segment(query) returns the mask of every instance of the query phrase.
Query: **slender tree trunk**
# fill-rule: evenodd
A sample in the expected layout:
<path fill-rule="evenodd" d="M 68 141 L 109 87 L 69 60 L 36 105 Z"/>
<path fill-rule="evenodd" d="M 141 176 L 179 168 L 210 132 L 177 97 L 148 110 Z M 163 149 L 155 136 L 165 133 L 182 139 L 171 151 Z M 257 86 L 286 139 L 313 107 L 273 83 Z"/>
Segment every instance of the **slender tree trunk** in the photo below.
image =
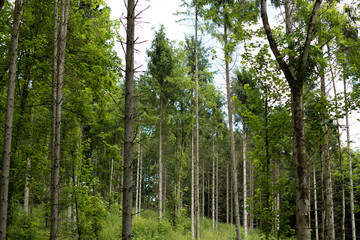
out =
<path fill-rule="evenodd" d="M 7 213 L 8 205 L 9 172 L 10 168 L 11 145 L 12 133 L 13 117 L 14 105 L 15 83 L 17 64 L 18 45 L 20 22 L 22 7 L 22 0 L 15 0 L 14 19 L 12 29 L 11 41 L 10 58 L 9 70 L 8 87 L 7 95 L 6 114 L 5 120 L 4 141 L 2 161 L 1 176 L 1 182 L 0 189 L 1 187 L 0 198 L 0 239 L 5 240 L 6 238 Z"/>
<path fill-rule="evenodd" d="M 313 157 L 313 185 L 314 203 L 314 207 L 315 225 L 315 239 L 318 240 L 319 240 L 319 232 L 318 215 L 317 198 L 317 189 L 316 174 L 315 161 L 315 157 Z"/>
<path fill-rule="evenodd" d="M 219 152 L 216 157 L 216 229 L 218 229 L 219 217 Z"/>
<path fill-rule="evenodd" d="M 139 135 L 138 152 L 137 167 L 136 184 L 136 188 L 135 205 L 135 216 L 138 217 L 139 209 L 139 195 L 140 177 L 140 159 L 141 145 L 140 147 L 141 130 L 139 126 Z"/>
<path fill-rule="evenodd" d="M 340 164 L 342 188 L 342 219 L 341 223 L 342 235 L 342 239 L 345 240 L 345 193 L 345 184 L 343 168 L 343 159 L 341 143 L 340 137 L 340 133 L 339 122 L 338 117 L 336 117 L 337 129 L 337 137 L 339 152 Z M 333 85 L 335 102 L 335 108 L 337 112 L 338 107 L 337 94 L 335 82 L 335 78 L 332 66 L 330 63 L 330 68 L 332 81 Z"/>
<path fill-rule="evenodd" d="M 111 197 L 112 191 L 112 186 L 113 172 L 114 159 L 111 159 L 110 173 L 110 177 L 109 181 L 110 179 L 109 188 L 109 194 Z"/>
<path fill-rule="evenodd" d="M 214 231 L 216 223 L 214 222 L 216 221 L 215 216 L 216 209 L 215 208 L 215 180 L 216 170 L 215 165 L 216 167 L 215 158 L 215 133 L 213 129 L 212 144 L 212 164 L 212 199 L 211 197 L 212 203 L 212 228 Z"/>
<path fill-rule="evenodd" d="M 51 175 L 51 216 L 50 239 L 53 240 L 57 239 L 58 235 L 59 215 L 59 181 L 60 163 L 61 131 L 62 109 L 63 87 L 65 68 L 66 41 L 67 35 L 67 30 L 68 16 L 70 4 L 70 0 L 61 0 L 60 30 L 58 37 L 57 35 L 58 13 L 57 2 L 54 3 L 54 47 L 53 52 L 54 56 L 53 63 L 53 95 L 52 124 L 52 141 L 51 154 L 52 158 Z M 59 48 L 57 46 L 59 38 Z"/>
<path fill-rule="evenodd" d="M 30 174 L 29 174 L 31 166 L 31 159 L 28 157 L 26 160 L 26 173 L 25 180 L 24 197 L 24 209 L 25 215 L 28 215 L 29 211 L 29 205 L 30 187 Z"/>
<path fill-rule="evenodd" d="M 334 218 L 333 207 L 333 193 L 332 189 L 331 168 L 329 148 L 329 138 L 328 127 L 326 123 L 326 119 L 324 117 L 322 120 L 323 125 L 324 139 L 323 147 L 324 167 L 325 192 L 326 220 L 326 227 L 328 239 L 335 240 Z M 326 94 L 325 83 L 325 78 L 324 73 L 321 76 L 321 91 L 323 100 L 325 101 Z M 328 112 L 323 113 L 325 117 L 328 117 Z"/>
<path fill-rule="evenodd" d="M 356 240 L 356 228 L 355 223 L 354 204 L 354 192 L 353 179 L 352 158 L 350 146 L 350 136 L 349 132 L 350 132 L 349 128 L 348 109 L 349 108 L 345 107 L 346 126 L 347 142 L 347 149 L 349 174 L 350 188 L 350 202 L 351 220 L 351 224 L 352 240 Z M 346 78 L 344 73 L 344 80 L 343 78 L 344 84 L 344 89 L 345 105 L 346 107 L 348 103 L 347 94 Z"/>
<path fill-rule="evenodd" d="M 140 155 L 139 170 L 140 168 L 139 173 L 139 189 L 138 206 L 138 212 L 139 210 L 138 214 L 139 218 L 141 215 L 141 211 L 142 195 L 142 149 L 141 144 L 139 144 L 140 148 L 139 147 L 140 153 Z"/>
<path fill-rule="evenodd" d="M 320 154 L 321 170 L 321 201 L 322 205 L 321 209 L 322 209 L 321 214 L 322 218 L 321 225 L 322 232 L 321 230 L 321 239 L 324 240 L 325 238 L 326 219 L 326 213 L 325 188 L 325 181 L 324 166 L 323 145 L 324 144 L 320 145 Z M 323 135 L 323 132 L 320 131 L 320 134 Z"/>
<path fill-rule="evenodd" d="M 196 240 L 200 240 L 200 198 L 199 193 L 200 195 L 199 186 L 199 169 L 200 165 L 199 160 L 199 105 L 198 107 L 199 102 L 199 98 L 198 75 L 198 41 L 197 37 L 198 13 L 197 6 L 195 6 L 195 41 L 195 209 L 196 235 L 195 233 Z"/>
<path fill-rule="evenodd" d="M 192 129 L 191 146 L 191 227 L 192 239 L 196 238 L 195 237 L 195 226 L 194 228 L 195 222 L 195 205 L 194 207 L 195 201 L 195 191 L 194 187 L 195 181 L 195 173 L 194 154 L 194 129 Z"/>
<path fill-rule="evenodd" d="M 206 195 L 205 190 L 205 164 L 203 160 L 202 162 L 202 193 L 201 197 L 202 196 L 201 213 L 202 218 L 205 219 L 205 193 Z"/>
<path fill-rule="evenodd" d="M 229 185 L 229 164 L 227 161 L 226 166 L 226 223 L 229 224 L 229 200 L 230 202 L 229 195 L 230 188 Z"/>
<path fill-rule="evenodd" d="M 135 104 L 134 89 L 134 47 L 135 41 L 134 37 L 135 31 L 135 0 L 128 0 L 127 9 L 127 25 L 126 32 L 127 30 L 126 45 L 126 61 L 125 84 L 125 90 L 124 135 L 124 157 L 123 180 L 123 204 L 122 235 L 122 239 L 132 239 L 132 215 L 133 187 L 132 185 L 133 179 L 133 129 Z"/>
<path fill-rule="evenodd" d="M 159 191 L 159 220 L 162 221 L 162 217 L 163 209 L 162 210 L 163 204 L 163 175 L 162 156 L 162 128 L 163 120 L 162 118 L 163 102 L 161 94 L 160 95 L 160 109 L 159 132 L 159 163 L 158 161 L 159 169 L 159 187 L 158 185 Z"/>
<path fill-rule="evenodd" d="M 247 238 L 248 224 L 248 220 L 247 201 L 247 156 L 247 134 L 246 125 L 247 124 L 243 123 L 243 222 L 244 236 L 245 240 Z"/>
<path fill-rule="evenodd" d="M 239 204 L 238 189 L 237 162 L 235 156 L 235 151 L 234 134 L 233 130 L 232 109 L 232 105 L 230 92 L 230 88 L 229 65 L 229 53 L 225 51 L 225 66 L 226 76 L 227 96 L 228 114 L 230 141 L 230 154 L 232 162 L 232 170 L 233 190 L 233 194 L 234 208 L 236 228 L 236 239 L 239 240 L 241 239 L 240 222 Z M 226 49 L 228 44 L 227 42 L 228 40 L 227 33 L 227 26 L 225 22 L 224 27 L 224 38 L 225 42 L 224 45 Z"/>

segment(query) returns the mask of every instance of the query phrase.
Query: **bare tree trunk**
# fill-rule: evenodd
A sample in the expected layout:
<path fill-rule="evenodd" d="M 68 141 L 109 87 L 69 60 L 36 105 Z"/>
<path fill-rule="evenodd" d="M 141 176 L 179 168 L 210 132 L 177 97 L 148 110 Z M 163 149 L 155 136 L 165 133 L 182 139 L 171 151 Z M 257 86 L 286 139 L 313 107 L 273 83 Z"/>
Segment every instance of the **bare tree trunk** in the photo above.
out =
<path fill-rule="evenodd" d="M 319 232 L 318 215 L 317 198 L 317 189 L 316 174 L 315 161 L 315 157 L 313 157 L 313 178 L 314 198 L 314 205 L 315 223 L 315 239 L 318 240 L 319 240 Z"/>
<path fill-rule="evenodd" d="M 201 213 L 202 218 L 205 219 L 205 165 L 203 160 L 202 163 L 202 193 L 201 197 L 202 196 Z"/>
<path fill-rule="evenodd" d="M 18 45 L 20 22 L 22 7 L 22 0 L 15 0 L 14 19 L 12 28 L 9 71 L 8 86 L 7 96 L 6 113 L 5 121 L 4 140 L 1 174 L 1 178 L 0 209 L 0 239 L 5 240 L 6 238 L 7 212 L 8 206 L 9 171 L 10 169 L 11 144 L 12 134 L 13 117 L 14 105 L 15 83 L 17 64 Z"/>
<path fill-rule="evenodd" d="M 218 229 L 219 217 L 219 154 L 217 154 L 216 159 L 216 229 Z"/>
<path fill-rule="evenodd" d="M 139 173 L 139 189 L 138 206 L 138 212 L 139 210 L 138 214 L 139 218 L 141 215 L 141 211 L 142 195 L 142 149 L 141 144 L 139 144 L 140 148 L 139 147 L 140 153 L 140 157 L 139 170 L 140 168 Z"/>
<path fill-rule="evenodd" d="M 194 174 L 195 174 L 194 153 L 194 129 L 192 129 L 191 148 L 191 227 L 192 239 L 196 238 L 195 237 L 195 226 L 194 228 L 195 222 L 195 205 L 194 207 L 195 201 L 195 193 L 194 188 L 195 178 Z"/>
<path fill-rule="evenodd" d="M 214 231 L 215 227 L 215 220 L 216 222 L 215 215 L 216 210 L 215 207 L 215 178 L 216 172 L 215 165 L 215 133 L 213 129 L 212 144 L 212 164 L 212 228 Z"/>
<path fill-rule="evenodd" d="M 110 179 L 109 188 L 109 194 L 111 197 L 112 191 L 112 186 L 113 172 L 114 159 L 111 159 L 110 173 L 110 177 L 109 181 Z"/>
<path fill-rule="evenodd" d="M 134 37 L 135 31 L 135 0 L 128 0 L 127 9 L 127 26 L 126 30 L 127 34 L 126 41 L 126 61 L 125 84 L 125 100 L 124 123 L 124 155 L 123 182 L 123 200 L 122 239 L 132 239 L 132 211 L 133 187 L 132 185 L 133 179 L 133 129 L 135 104 L 134 89 L 134 47 L 135 41 Z"/>
<path fill-rule="evenodd" d="M 229 164 L 227 161 L 226 166 L 226 222 L 228 225 L 229 221 L 229 189 L 230 191 L 229 182 Z"/>
<path fill-rule="evenodd" d="M 325 183 L 324 164 L 323 147 L 324 146 L 320 145 L 320 153 L 321 171 L 321 198 L 322 208 L 321 206 L 322 211 L 321 212 L 322 220 L 321 224 L 322 228 L 321 235 L 321 239 L 323 240 L 325 239 L 326 217 L 326 213 L 325 188 Z M 320 134 L 323 134 L 321 131 Z"/>
<path fill-rule="evenodd" d="M 162 113 L 163 108 L 162 97 L 160 93 L 160 109 L 159 132 L 159 163 L 158 161 L 159 169 L 159 184 L 158 188 L 159 192 L 159 215 L 159 220 L 162 221 L 162 217 L 163 209 L 162 210 L 163 204 L 163 175 L 162 156 L 162 122 L 163 124 Z"/>
<path fill-rule="evenodd" d="M 337 137 L 339 152 L 340 164 L 342 188 L 342 219 L 341 223 L 342 235 L 342 239 L 345 240 L 345 193 L 345 184 L 343 168 L 343 160 L 341 143 L 340 136 L 339 122 L 338 117 L 336 117 L 337 129 Z M 332 79 L 333 87 L 334 91 L 335 105 L 336 112 L 338 108 L 337 94 L 335 82 L 335 78 L 332 66 L 330 63 L 330 68 Z"/>
<path fill-rule="evenodd" d="M 323 148 L 324 166 L 325 193 L 326 219 L 326 227 L 328 239 L 335 240 L 334 218 L 333 207 L 333 194 L 332 189 L 331 168 L 329 148 L 329 138 L 328 127 L 326 123 L 326 119 L 322 119 L 323 124 L 324 140 Z M 321 76 L 321 91 L 324 102 L 325 100 L 326 93 L 325 84 L 325 77 L 323 73 Z M 328 116 L 328 112 L 324 112 L 324 116 Z"/>
<path fill-rule="evenodd" d="M 25 180 L 24 197 L 24 209 L 25 215 L 28 215 L 29 211 L 29 204 L 30 186 L 30 174 L 29 174 L 31 166 L 31 159 L 28 157 L 26 160 L 26 173 Z"/>
<path fill-rule="evenodd" d="M 346 116 L 346 123 L 347 143 L 347 149 L 349 173 L 350 189 L 350 202 L 351 220 L 351 224 L 352 240 L 356 240 L 356 228 L 355 223 L 354 204 L 354 195 L 353 178 L 352 159 L 350 145 L 350 133 L 349 135 L 350 129 L 349 131 L 348 109 L 349 108 L 345 107 Z M 347 96 L 347 92 L 346 79 L 344 75 L 344 88 L 345 106 L 347 106 L 348 101 Z"/>
<path fill-rule="evenodd" d="M 141 130 L 139 126 L 139 135 L 138 152 L 137 170 L 136 188 L 135 205 L 135 216 L 138 217 L 138 215 L 139 211 L 140 211 L 138 207 L 139 207 L 139 195 L 140 177 L 140 159 L 141 145 L 140 147 Z"/>
<path fill-rule="evenodd" d="M 195 212 L 196 232 L 195 234 L 196 240 L 200 240 L 200 210 L 199 181 L 199 146 L 199 105 L 198 107 L 199 102 L 199 98 L 198 75 L 198 41 L 197 37 L 198 17 L 198 13 L 197 6 L 195 6 L 195 61 Z"/>
<path fill-rule="evenodd" d="M 53 95 L 52 124 L 52 141 L 51 154 L 52 158 L 51 175 L 51 216 L 50 239 L 53 240 L 57 239 L 58 234 L 59 214 L 59 180 L 60 164 L 61 130 L 62 108 L 63 86 L 65 67 L 66 42 L 67 30 L 68 16 L 70 4 L 70 0 L 61 0 L 60 30 L 59 37 L 57 35 L 57 21 L 58 15 L 57 0 L 54 4 L 54 47 L 53 52 L 54 56 L 53 63 Z M 58 40 L 59 38 L 59 53 L 57 53 L 57 48 Z"/>
<path fill-rule="evenodd" d="M 243 222 L 244 236 L 245 240 L 247 238 L 248 224 L 248 220 L 247 201 L 247 159 L 246 161 L 247 155 L 247 134 L 246 125 L 247 124 L 243 123 Z"/>
<path fill-rule="evenodd" d="M 232 164 L 232 170 L 233 190 L 233 194 L 234 208 L 236 228 L 236 239 L 239 240 L 241 239 L 240 223 L 239 202 L 238 191 L 237 162 L 235 156 L 235 151 L 234 134 L 233 130 L 232 109 L 232 105 L 230 92 L 229 61 L 229 53 L 225 51 L 225 64 L 226 78 L 227 94 L 228 116 L 229 125 L 230 143 L 230 153 Z M 224 40 L 225 40 L 224 44 L 225 48 L 227 47 L 228 43 L 227 30 L 227 26 L 225 22 L 224 24 Z"/>

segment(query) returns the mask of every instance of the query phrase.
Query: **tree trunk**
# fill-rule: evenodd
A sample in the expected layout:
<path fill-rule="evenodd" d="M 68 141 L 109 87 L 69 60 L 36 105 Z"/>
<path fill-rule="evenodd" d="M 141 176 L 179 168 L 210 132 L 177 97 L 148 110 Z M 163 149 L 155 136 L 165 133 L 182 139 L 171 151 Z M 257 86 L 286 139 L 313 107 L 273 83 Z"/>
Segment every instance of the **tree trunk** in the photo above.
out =
<path fill-rule="evenodd" d="M 229 200 L 230 202 L 229 195 L 230 188 L 229 185 L 229 164 L 230 163 L 226 162 L 226 223 L 229 224 Z"/>
<path fill-rule="evenodd" d="M 212 203 L 212 209 L 211 207 L 212 213 L 212 228 L 214 231 L 215 227 L 215 192 L 215 174 L 216 176 L 215 169 L 215 142 L 214 137 L 215 139 L 215 134 L 213 130 L 212 143 L 212 178 L 212 199 L 211 197 Z"/>
<path fill-rule="evenodd" d="M 340 164 L 341 176 L 342 196 L 342 219 L 341 223 L 342 235 L 342 239 L 345 240 L 345 192 L 345 184 L 343 168 L 343 162 L 342 149 L 341 145 L 340 134 L 339 121 L 337 116 L 334 117 L 336 117 L 337 129 L 337 137 L 339 152 Z M 338 108 L 337 93 L 336 89 L 335 78 L 332 66 L 329 63 L 330 68 L 332 81 L 333 85 L 335 102 L 335 109 L 337 113 Z"/>
<path fill-rule="evenodd" d="M 244 236 L 245 240 L 247 238 L 248 224 L 248 220 L 247 201 L 247 159 L 246 161 L 247 155 L 247 134 L 246 125 L 243 121 L 243 222 Z"/>
<path fill-rule="evenodd" d="M 348 109 L 349 108 L 345 107 L 346 126 L 347 142 L 347 149 L 349 174 L 350 188 L 350 204 L 351 220 L 351 224 L 352 240 L 356 240 L 356 228 L 355 223 L 354 204 L 354 195 L 353 178 L 352 159 L 350 145 L 350 136 L 349 132 L 350 132 L 349 128 Z M 348 103 L 347 94 L 347 90 L 345 74 L 344 75 L 344 80 L 343 78 L 344 84 L 344 91 L 345 105 L 346 107 Z"/>
<path fill-rule="evenodd" d="M 195 172 L 194 155 L 194 129 L 192 129 L 191 146 L 191 227 L 192 239 L 196 238 L 195 237 L 195 226 L 194 228 L 195 222 L 195 205 L 194 207 L 195 201 L 195 191 L 194 187 L 195 181 L 195 175 L 194 177 Z"/>
<path fill-rule="evenodd" d="M 328 239 L 335 240 L 334 218 L 333 205 L 332 179 L 331 178 L 331 168 L 329 148 L 329 138 L 328 127 L 326 123 L 326 117 L 328 117 L 328 113 L 324 111 L 323 116 L 326 116 L 322 120 L 323 130 L 324 134 L 323 138 L 324 138 L 323 148 L 324 168 L 325 191 L 326 221 L 325 219 Z M 324 72 L 321 76 L 321 90 L 323 101 L 326 101 L 325 77 Z"/>
<path fill-rule="evenodd" d="M 198 42 L 197 35 L 198 13 L 197 6 L 195 6 L 195 61 L 195 209 L 196 235 L 195 233 L 196 240 L 200 240 L 200 198 L 199 193 L 200 195 L 199 186 L 200 186 L 199 181 L 199 166 L 200 168 L 199 159 L 199 105 L 199 98 L 198 75 Z"/>
<path fill-rule="evenodd" d="M 237 162 L 235 156 L 235 151 L 234 134 L 233 130 L 232 109 L 232 105 L 230 92 L 229 61 L 229 53 L 225 51 L 225 64 L 226 78 L 227 94 L 228 116 L 229 125 L 230 143 L 230 153 L 232 164 L 232 170 L 233 190 L 233 194 L 234 208 L 236 228 L 236 239 L 239 240 L 241 239 L 240 224 L 239 201 L 238 196 L 238 191 Z M 224 39 L 225 41 L 224 44 L 226 50 L 228 44 L 227 33 L 227 26 L 225 22 L 224 24 Z"/>
<path fill-rule="evenodd" d="M 162 120 L 163 100 L 161 94 L 160 95 L 160 111 L 159 116 L 160 114 L 159 127 L 159 163 L 158 161 L 159 169 L 159 184 L 158 188 L 159 192 L 159 211 L 159 220 L 162 221 L 162 217 L 163 209 L 162 210 L 163 204 L 163 175 L 162 156 L 162 128 L 163 118 Z"/>
<path fill-rule="evenodd" d="M 141 215 L 141 211 L 142 195 L 142 149 L 141 144 L 139 144 L 140 148 L 139 147 L 140 153 L 140 157 L 139 170 L 140 168 L 139 173 L 139 189 L 138 206 L 138 212 L 139 210 L 138 214 L 139 218 Z"/>
<path fill-rule="evenodd" d="M 137 164 L 136 177 L 136 188 L 135 205 L 135 216 L 138 217 L 139 209 L 139 203 L 138 205 L 139 199 L 139 195 L 140 177 L 140 159 L 141 145 L 140 147 L 141 130 L 139 126 L 139 135 L 138 152 Z"/>
<path fill-rule="evenodd" d="M 109 182 L 110 180 L 109 187 L 109 196 L 111 196 L 112 192 L 112 185 L 113 175 L 114 159 L 111 159 L 110 173 L 110 177 Z"/>
<path fill-rule="evenodd" d="M 58 234 L 59 216 L 59 181 L 60 163 L 61 131 L 62 107 L 63 87 L 65 68 L 66 43 L 68 16 L 70 4 L 70 0 L 61 0 L 60 30 L 59 35 L 57 31 L 58 27 L 58 12 L 57 1 L 54 2 L 54 28 L 53 71 L 53 82 L 52 91 L 53 95 L 52 112 L 52 135 L 51 154 L 52 158 L 51 173 L 51 216 L 50 239 L 53 240 L 57 239 Z M 59 47 L 57 46 L 58 42 L 59 38 Z"/>
<path fill-rule="evenodd" d="M 20 22 L 22 7 L 22 0 L 15 0 L 14 19 L 12 29 L 11 41 L 10 58 L 9 70 L 8 87 L 7 95 L 6 114 L 5 120 L 4 141 L 2 161 L 1 176 L 1 182 L 0 189 L 1 187 L 0 200 L 0 239 L 5 240 L 6 238 L 7 213 L 8 205 L 9 172 L 10 168 L 11 145 L 12 133 L 13 117 L 14 105 L 15 83 L 17 64 L 18 45 Z"/>
<path fill-rule="evenodd" d="M 124 135 L 124 157 L 123 180 L 123 208 L 122 231 L 122 239 L 132 239 L 132 211 L 133 187 L 132 185 L 133 179 L 133 129 L 135 104 L 134 87 L 134 47 L 135 41 L 134 37 L 135 31 L 135 0 L 128 0 L 127 9 L 127 27 L 126 29 L 127 33 L 126 42 L 126 61 L 125 84 L 125 90 Z"/>
<path fill-rule="evenodd" d="M 219 152 L 216 157 L 216 211 L 215 209 L 216 213 L 216 229 L 218 229 L 219 217 Z"/>
<path fill-rule="evenodd" d="M 313 157 L 313 185 L 314 191 L 313 189 L 314 199 L 314 206 L 315 224 L 315 239 L 318 240 L 319 240 L 319 233 L 318 215 L 317 198 L 317 189 L 316 174 L 315 161 L 315 157 Z"/>

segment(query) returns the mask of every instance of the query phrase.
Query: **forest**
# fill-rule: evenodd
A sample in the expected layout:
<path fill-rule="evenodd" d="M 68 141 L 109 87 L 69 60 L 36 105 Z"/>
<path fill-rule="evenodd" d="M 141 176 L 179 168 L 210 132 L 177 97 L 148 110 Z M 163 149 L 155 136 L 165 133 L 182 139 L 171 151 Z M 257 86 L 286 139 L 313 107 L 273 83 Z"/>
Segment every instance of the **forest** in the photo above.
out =
<path fill-rule="evenodd" d="M 109 13 L 120 10 L 110 8 L 106 0 L 0 0 L 0 132 L 2 145 L 0 191 L 0 240 L 85 239 L 113 240 L 118 239 L 288 239 L 309 240 L 360 239 L 360 150 L 359 146 L 360 78 L 360 2 L 356 0 L 182 0 L 176 15 L 192 29 L 181 42 L 169 39 L 164 25 L 157 26 L 146 53 L 146 71 L 139 71 L 136 59 L 142 28 L 146 27 L 141 18 L 152 1 L 140 0 L 123 0 L 127 10 L 120 19 L 112 20 Z M 219 89 L 219 79 L 226 90 Z"/>

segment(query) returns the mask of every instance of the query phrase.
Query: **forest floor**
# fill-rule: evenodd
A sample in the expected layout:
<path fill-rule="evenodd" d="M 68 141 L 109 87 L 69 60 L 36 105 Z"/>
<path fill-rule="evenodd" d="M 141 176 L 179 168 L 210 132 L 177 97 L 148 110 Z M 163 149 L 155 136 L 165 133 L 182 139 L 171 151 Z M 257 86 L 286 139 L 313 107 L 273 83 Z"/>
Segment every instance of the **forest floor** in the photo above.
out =
<path fill-rule="evenodd" d="M 101 213 L 97 212 L 93 212 L 92 216 L 80 216 L 82 224 L 80 229 L 74 227 L 72 220 L 67 220 L 66 215 L 62 216 L 63 220 L 59 227 L 59 240 L 73 240 L 77 239 L 86 240 L 117 240 L 121 239 L 121 226 L 122 220 L 119 206 L 114 205 Z M 173 218 L 166 213 L 163 221 L 159 222 L 156 210 L 143 210 L 140 217 L 133 217 L 133 240 L 191 240 L 190 222 L 190 218 L 186 217 L 178 218 L 175 228 Z M 49 221 L 48 216 L 43 208 L 33 208 L 29 217 L 24 215 L 21 206 L 18 206 L 13 209 L 14 213 L 8 231 L 8 240 L 44 240 L 49 238 Z M 223 223 L 219 223 L 217 231 L 212 229 L 212 223 L 211 219 L 205 218 L 201 218 L 200 235 L 200 239 L 209 240 L 228 240 L 235 239 L 236 235 L 235 225 Z M 258 229 L 249 229 L 247 240 L 261 240 L 266 238 Z M 269 238 L 273 240 L 277 238 Z M 296 238 L 288 238 L 289 240 Z"/>

